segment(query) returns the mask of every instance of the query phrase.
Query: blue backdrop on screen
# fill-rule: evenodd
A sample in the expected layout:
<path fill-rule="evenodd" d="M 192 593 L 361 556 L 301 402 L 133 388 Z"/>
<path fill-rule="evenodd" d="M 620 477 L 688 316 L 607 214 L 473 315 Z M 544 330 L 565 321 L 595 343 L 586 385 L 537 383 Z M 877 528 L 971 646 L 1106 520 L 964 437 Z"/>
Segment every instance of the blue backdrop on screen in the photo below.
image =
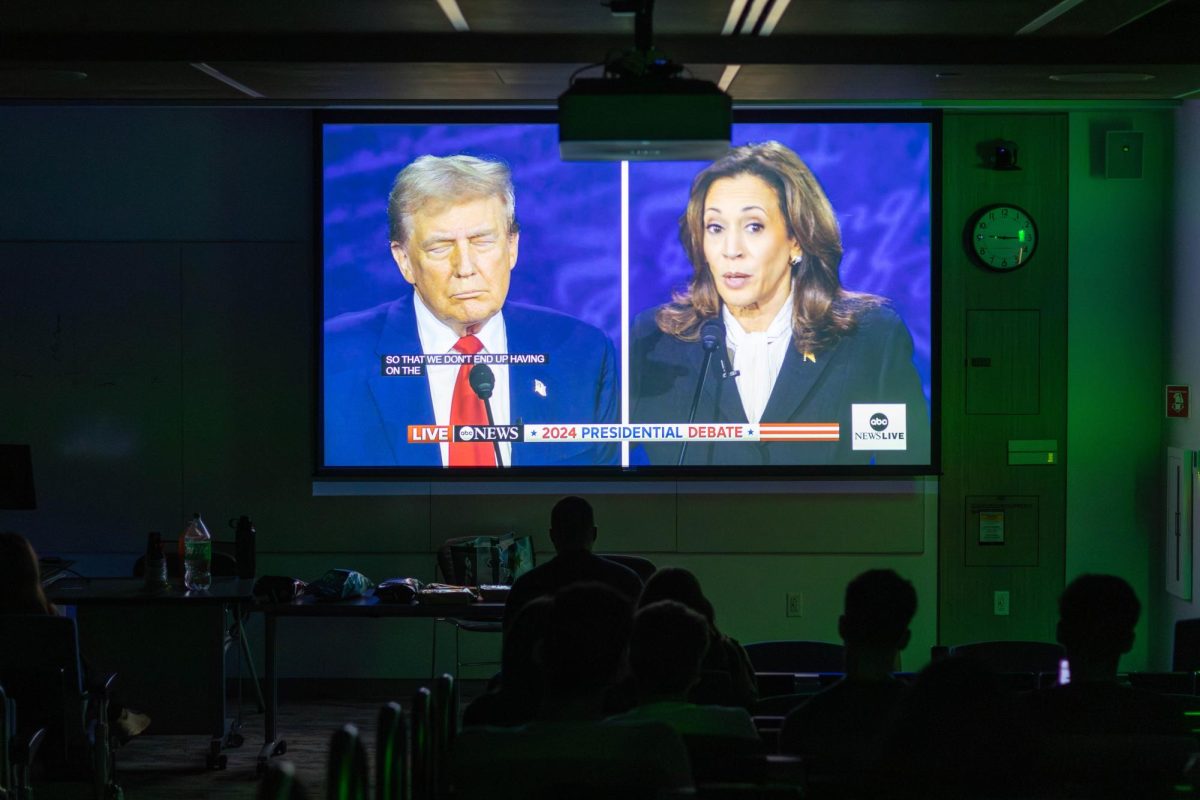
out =
<path fill-rule="evenodd" d="M 887 296 L 913 335 L 917 367 L 927 400 L 930 396 L 931 342 L 931 231 L 930 208 L 931 172 L 931 129 L 927 123 L 899 122 L 895 123 L 741 124 L 733 126 L 734 145 L 777 140 L 791 148 L 806 162 L 827 193 L 841 224 L 844 252 L 840 275 L 846 288 Z M 678 240 L 678 222 L 686 205 L 692 178 L 708 164 L 701 162 L 650 162 L 630 164 L 630 316 L 668 300 L 672 290 L 686 285 L 693 271 Z"/>
<path fill-rule="evenodd" d="M 509 294 L 511 299 L 558 309 L 598 326 L 621 348 L 620 164 L 560 161 L 555 125 L 465 125 L 335 124 L 323 127 L 324 318 L 377 305 L 409 291 L 389 252 L 386 199 L 396 172 L 421 154 L 500 157 L 511 165 L 516 193 L 516 215 L 521 227 L 520 251 Z M 806 161 L 828 194 L 841 224 L 845 252 L 840 275 L 846 288 L 887 296 L 914 336 L 916 365 L 928 399 L 930 391 L 931 313 L 931 127 L 925 122 L 839 123 L 763 123 L 734 125 L 734 144 L 775 139 L 792 148 Z M 640 311 L 668 300 L 673 290 L 685 285 L 692 271 L 678 240 L 678 221 L 685 207 L 690 182 L 704 162 L 658 162 L 630 164 L 629 319 Z"/>
<path fill-rule="evenodd" d="M 389 251 L 386 199 L 396 174 L 415 158 L 427 154 L 442 156 L 460 154 L 504 159 L 512 169 L 516 200 L 516 217 L 521 229 L 519 252 L 508 299 L 559 309 L 600 327 L 620 347 L 620 165 L 609 163 L 564 163 L 559 160 L 556 126 L 550 125 L 327 125 L 324 129 L 324 319 L 341 313 L 375 306 L 410 291 Z"/>

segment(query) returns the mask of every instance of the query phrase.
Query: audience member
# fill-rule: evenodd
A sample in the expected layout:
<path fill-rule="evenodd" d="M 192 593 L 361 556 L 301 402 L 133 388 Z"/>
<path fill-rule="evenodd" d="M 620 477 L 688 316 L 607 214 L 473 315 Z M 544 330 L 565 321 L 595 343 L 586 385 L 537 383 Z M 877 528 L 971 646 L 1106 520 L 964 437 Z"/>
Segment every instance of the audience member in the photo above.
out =
<path fill-rule="evenodd" d="M 737 706 L 750 709 L 758 698 L 754 669 L 744 649 L 736 640 L 720 632 L 715 625 L 715 610 L 704 594 L 698 580 L 692 572 L 678 567 L 666 567 L 655 572 L 648 580 L 638 603 L 642 607 L 664 600 L 674 600 L 702 616 L 708 624 L 710 643 L 702 664 L 701 678 L 689 693 L 689 700 L 698 704 Z"/>
<path fill-rule="evenodd" d="M 1037 784 L 1034 753 L 1028 728 L 1021 723 L 1019 713 L 996 673 L 984 663 L 970 657 L 953 657 L 927 665 L 897 704 L 882 740 L 882 747 L 872 778 L 876 784 L 871 795 L 894 798 L 1001 798 L 1030 797 Z"/>
<path fill-rule="evenodd" d="M 42 588 L 38 558 L 33 546 L 22 534 L 3 530 L 0 534 L 0 615 L 53 615 L 58 613 L 56 607 L 48 601 Z M 150 725 L 150 718 L 146 715 L 125 707 L 113 697 L 109 704 L 109 720 L 121 737 L 126 739 L 141 733 Z M 85 659 L 81 659 L 84 672 L 83 679 L 88 686 L 99 682 L 99 677 Z"/>
<path fill-rule="evenodd" d="M 572 496 L 561 499 L 554 507 L 551 513 L 550 536 L 557 555 L 549 561 L 530 570 L 515 581 L 507 600 L 504 616 L 504 630 L 508 630 L 516 613 L 528 602 L 538 596 L 551 595 L 571 584 L 583 581 L 597 581 L 611 586 L 632 602 L 636 600 L 642 589 L 642 582 L 637 574 L 629 568 L 593 554 L 592 549 L 597 537 L 592 507 L 584 498 Z"/>
<path fill-rule="evenodd" d="M 601 721 L 604 693 L 623 671 L 632 623 L 631 602 L 608 585 L 593 582 L 570 585 L 555 594 L 542 647 L 546 681 L 539 717 L 528 725 L 510 729 L 478 727 L 464 729 L 455 739 L 452 769 L 456 797 L 495 800 L 535 798 L 656 797 L 661 789 L 690 789 L 692 782 L 687 752 L 678 733 L 663 724 Z"/>
<path fill-rule="evenodd" d="M 1182 707 L 1171 697 L 1122 685 L 1116 680 L 1120 657 L 1131 650 L 1140 613 L 1140 604 L 1131 586 L 1121 578 L 1110 575 L 1087 574 L 1075 579 L 1060 596 L 1057 639 L 1066 648 L 1070 677 L 1070 683 L 1033 693 L 1027 697 L 1031 713 L 1042 730 L 1052 730 L 1060 734 L 1125 734 L 1186 735 L 1190 733 Z"/>
<path fill-rule="evenodd" d="M 828 764 L 833 770 L 860 767 L 873 760 L 878 743 L 893 710 L 904 692 L 904 686 L 892 675 L 899 652 L 907 646 L 911 636 L 909 625 L 917 608 L 917 596 L 912 584 L 893 571 L 880 569 L 864 572 L 851 581 L 846 588 L 843 614 L 839 617 L 838 629 L 845 646 L 845 675 L 843 679 L 798 707 L 789 714 L 780 733 L 779 744 L 781 752 L 803 754 Z"/>
<path fill-rule="evenodd" d="M 615 721 L 663 721 L 684 736 L 708 736 L 738 738 L 759 742 L 759 736 L 746 709 L 694 704 L 688 700 L 689 692 L 699 681 L 703 659 L 709 647 L 709 624 L 704 617 L 678 602 L 663 600 L 642 607 L 635 615 L 629 655 L 631 669 L 637 690 L 638 704 L 633 710 L 611 718 Z"/>
<path fill-rule="evenodd" d="M 30 542 L 22 535 L 11 531 L 0 531 L 0 614 L 55 614 L 56 610 L 46 597 L 41 584 L 40 569 L 36 553 Z"/>
<path fill-rule="evenodd" d="M 503 643 L 501 666 L 495 687 L 472 701 L 464 712 L 463 726 L 487 725 L 501 727 L 511 727 L 525 724 L 532 720 L 540 708 L 545 675 L 543 664 L 543 642 L 553 609 L 553 598 L 544 596 L 531 600 L 516 615 Z"/>

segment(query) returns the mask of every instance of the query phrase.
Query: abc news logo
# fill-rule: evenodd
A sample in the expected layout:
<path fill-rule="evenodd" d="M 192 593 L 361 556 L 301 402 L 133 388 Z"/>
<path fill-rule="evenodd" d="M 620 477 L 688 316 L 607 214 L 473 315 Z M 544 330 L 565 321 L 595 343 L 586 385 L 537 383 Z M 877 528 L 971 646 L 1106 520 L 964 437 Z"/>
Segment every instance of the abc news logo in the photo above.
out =
<path fill-rule="evenodd" d="M 453 441 L 466 443 L 499 441 L 504 442 L 514 442 L 523 441 L 521 433 L 521 427 L 516 425 L 493 425 L 489 426 L 469 425 L 453 426 Z"/>
<path fill-rule="evenodd" d="M 904 404 L 852 404 L 852 447 L 856 450 L 907 450 L 906 435 L 906 408 Z"/>

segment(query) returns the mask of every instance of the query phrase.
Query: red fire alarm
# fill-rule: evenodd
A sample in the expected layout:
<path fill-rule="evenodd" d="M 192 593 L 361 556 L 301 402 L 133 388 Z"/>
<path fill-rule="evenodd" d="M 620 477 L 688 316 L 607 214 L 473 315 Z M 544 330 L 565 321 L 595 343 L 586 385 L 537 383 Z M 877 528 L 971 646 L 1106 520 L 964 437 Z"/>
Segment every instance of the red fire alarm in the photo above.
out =
<path fill-rule="evenodd" d="M 1190 387 L 1186 385 L 1167 385 L 1166 390 L 1166 417 L 1171 418 L 1188 418 L 1190 405 Z"/>

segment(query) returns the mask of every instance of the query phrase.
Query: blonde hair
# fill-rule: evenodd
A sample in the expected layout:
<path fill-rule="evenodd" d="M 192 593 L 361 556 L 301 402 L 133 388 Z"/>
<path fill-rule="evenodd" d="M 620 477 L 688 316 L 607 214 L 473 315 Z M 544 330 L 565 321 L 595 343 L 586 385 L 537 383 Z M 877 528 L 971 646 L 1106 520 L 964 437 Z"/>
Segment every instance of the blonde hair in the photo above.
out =
<path fill-rule="evenodd" d="M 425 155 L 416 159 L 399 172 L 394 181 L 388 200 L 389 240 L 404 244 L 412 229 L 411 216 L 422 207 L 479 198 L 498 197 L 502 202 L 510 236 L 519 231 L 515 219 L 515 194 L 508 165 L 499 160 L 487 160 L 465 155 L 442 157 Z"/>

